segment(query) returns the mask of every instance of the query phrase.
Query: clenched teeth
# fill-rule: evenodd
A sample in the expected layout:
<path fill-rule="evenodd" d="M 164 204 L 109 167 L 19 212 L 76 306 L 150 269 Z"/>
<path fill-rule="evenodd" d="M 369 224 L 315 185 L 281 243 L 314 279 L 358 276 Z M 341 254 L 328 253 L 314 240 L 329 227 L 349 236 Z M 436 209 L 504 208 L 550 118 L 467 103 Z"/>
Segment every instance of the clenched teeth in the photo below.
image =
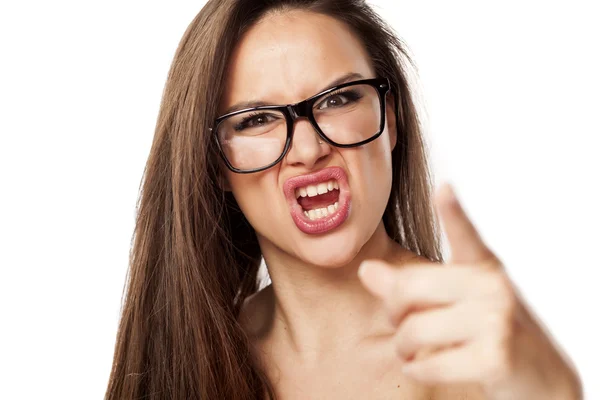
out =
<path fill-rule="evenodd" d="M 315 220 L 321 218 L 326 217 L 329 215 L 334 213 L 338 208 L 339 207 L 338 202 L 334 202 L 336 203 L 330 205 L 325 208 L 314 209 L 306 211 L 304 211 L 305 216 L 309 218 L 311 220 Z"/>
<path fill-rule="evenodd" d="M 324 194 L 335 189 L 339 189 L 338 181 L 333 180 L 329 180 L 331 181 L 320 183 L 317 185 L 309 185 L 305 187 L 297 188 L 295 191 L 295 198 L 302 197 L 313 197 L 322 194 Z"/>

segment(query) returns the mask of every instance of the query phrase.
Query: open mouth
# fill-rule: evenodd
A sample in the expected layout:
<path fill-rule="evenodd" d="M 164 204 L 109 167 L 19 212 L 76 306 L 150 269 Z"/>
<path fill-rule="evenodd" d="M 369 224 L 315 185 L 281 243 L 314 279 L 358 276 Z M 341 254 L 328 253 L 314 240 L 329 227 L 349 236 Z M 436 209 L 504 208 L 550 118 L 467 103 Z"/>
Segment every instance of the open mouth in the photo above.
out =
<path fill-rule="evenodd" d="M 339 183 L 334 179 L 327 182 L 316 185 L 309 185 L 305 187 L 297 188 L 295 191 L 297 201 L 302 208 L 305 216 L 312 220 L 316 220 L 334 214 L 339 207 Z"/>
<path fill-rule="evenodd" d="M 300 176 L 288 179 L 284 185 L 284 192 L 288 201 L 292 218 L 298 228 L 305 233 L 313 234 L 326 232 L 339 226 L 347 219 L 350 209 L 350 193 L 347 176 L 344 170 L 339 167 L 329 167 L 312 174 Z"/>

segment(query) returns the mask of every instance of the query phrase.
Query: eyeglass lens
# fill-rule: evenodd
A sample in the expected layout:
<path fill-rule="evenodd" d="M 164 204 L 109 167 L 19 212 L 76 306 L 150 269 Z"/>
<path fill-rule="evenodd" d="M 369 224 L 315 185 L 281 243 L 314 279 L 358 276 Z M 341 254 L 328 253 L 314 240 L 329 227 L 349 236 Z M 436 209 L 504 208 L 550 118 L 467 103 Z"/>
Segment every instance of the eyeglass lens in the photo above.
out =
<path fill-rule="evenodd" d="M 242 170 L 250 170 L 264 167 L 276 161 L 283 153 L 287 136 L 287 124 L 284 114 L 276 110 L 253 110 L 231 116 L 220 123 L 217 129 L 219 143 L 229 163 L 235 168 Z M 370 138 L 378 133 L 381 121 L 381 114 L 379 94 L 373 86 L 364 84 L 359 84 L 345 87 L 324 95 L 316 100 L 313 106 L 313 114 L 319 128 L 330 140 L 339 144 L 354 144 Z"/>

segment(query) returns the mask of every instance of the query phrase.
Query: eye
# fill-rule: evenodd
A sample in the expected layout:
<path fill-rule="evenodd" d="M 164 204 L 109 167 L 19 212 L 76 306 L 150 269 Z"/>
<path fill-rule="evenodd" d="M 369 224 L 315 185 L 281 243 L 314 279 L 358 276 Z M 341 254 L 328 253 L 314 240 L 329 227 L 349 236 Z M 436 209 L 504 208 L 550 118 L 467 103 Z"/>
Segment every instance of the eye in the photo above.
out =
<path fill-rule="evenodd" d="M 326 108 L 338 107 L 343 105 L 347 103 L 347 99 L 343 96 L 338 94 L 327 97 L 319 106 L 319 109 Z"/>
<path fill-rule="evenodd" d="M 269 122 L 269 117 L 265 114 L 260 114 L 262 115 L 257 115 L 248 119 L 249 120 L 245 121 L 246 125 L 252 127 L 252 126 L 261 125 L 266 123 Z"/>
<path fill-rule="evenodd" d="M 362 97 L 359 93 L 353 90 L 347 90 L 349 91 L 335 92 L 327 96 L 324 100 L 320 102 L 316 108 L 320 110 L 324 109 L 333 108 L 337 108 L 342 107 L 348 104 L 348 103 L 352 103 L 358 100 Z"/>
<path fill-rule="evenodd" d="M 235 130 L 238 131 L 249 128 L 253 128 L 262 126 L 272 122 L 278 118 L 276 116 L 264 113 L 258 114 L 252 114 L 244 118 L 239 123 L 235 125 Z"/>

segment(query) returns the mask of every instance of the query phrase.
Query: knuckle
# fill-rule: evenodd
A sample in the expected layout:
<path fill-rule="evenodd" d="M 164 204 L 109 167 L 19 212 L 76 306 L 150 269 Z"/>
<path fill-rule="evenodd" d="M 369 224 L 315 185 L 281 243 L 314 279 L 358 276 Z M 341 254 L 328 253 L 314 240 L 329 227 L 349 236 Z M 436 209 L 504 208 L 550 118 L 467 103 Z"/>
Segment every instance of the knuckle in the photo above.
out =
<path fill-rule="evenodd" d="M 488 289 L 491 294 L 500 295 L 504 295 L 508 288 L 508 282 L 507 278 L 505 274 L 499 271 L 487 271 L 488 282 Z"/>
<path fill-rule="evenodd" d="M 419 325 L 413 317 L 409 317 L 399 330 L 399 337 L 400 339 L 413 345 L 419 344 L 421 337 L 422 337 L 421 332 Z"/>
<path fill-rule="evenodd" d="M 516 305 L 516 297 L 512 283 L 505 273 L 497 271 L 493 271 L 488 273 L 486 285 L 487 290 L 486 290 L 488 297 L 494 301 L 500 308 L 510 312 Z"/>
<path fill-rule="evenodd" d="M 401 325 L 396 333 L 395 338 L 397 354 L 403 357 L 408 357 L 414 355 L 423 346 L 424 340 L 423 331 L 420 327 L 420 325 L 415 317 L 409 316 Z"/>

